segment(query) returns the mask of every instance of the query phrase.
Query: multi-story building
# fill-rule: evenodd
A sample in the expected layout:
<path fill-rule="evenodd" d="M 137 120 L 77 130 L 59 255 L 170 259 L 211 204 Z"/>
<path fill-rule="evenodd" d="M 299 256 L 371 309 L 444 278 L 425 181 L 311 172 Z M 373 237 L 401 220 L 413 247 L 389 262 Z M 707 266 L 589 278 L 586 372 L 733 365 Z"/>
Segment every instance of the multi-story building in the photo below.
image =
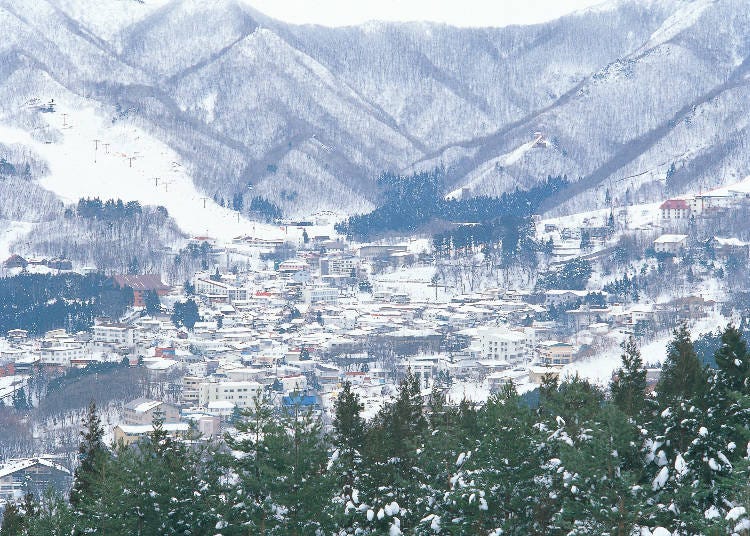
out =
<path fill-rule="evenodd" d="M 654 240 L 654 251 L 659 252 L 673 254 L 677 254 L 687 246 L 687 242 L 688 236 L 681 234 L 664 234 Z"/>
<path fill-rule="evenodd" d="M 349 276 L 358 268 L 358 259 L 353 256 L 328 256 L 320 258 L 320 270 L 321 276 Z"/>
<path fill-rule="evenodd" d="M 196 278 L 195 283 L 195 289 L 198 294 L 210 297 L 225 297 L 227 301 L 232 302 L 240 300 L 247 300 L 249 295 L 247 288 L 230 284 L 220 280 L 215 280 L 208 278 Z"/>
<path fill-rule="evenodd" d="M 183 377 L 182 402 L 187 405 L 197 405 L 199 401 L 199 388 L 200 384 L 206 381 L 206 377 L 188 376 Z"/>
<path fill-rule="evenodd" d="M 683 199 L 671 199 L 662 203 L 659 208 L 663 220 L 689 220 L 691 213 L 691 208 L 687 200 Z"/>
<path fill-rule="evenodd" d="M 134 331 L 131 325 L 120 323 L 97 321 L 93 328 L 93 342 L 104 344 L 123 346 L 132 346 L 134 343 Z"/>
<path fill-rule="evenodd" d="M 570 344 L 556 341 L 544 341 L 540 343 L 538 348 L 540 360 L 544 365 L 565 365 L 571 363 L 574 358 L 574 353 L 573 346 Z"/>
<path fill-rule="evenodd" d="M 126 425 L 139 425 L 152 424 L 156 417 L 162 418 L 165 423 L 175 423 L 180 422 L 180 414 L 179 409 L 175 405 L 161 401 L 144 398 L 139 398 L 125 404 L 123 412 L 123 423 Z"/>
<path fill-rule="evenodd" d="M 51 487 L 61 493 L 66 494 L 72 482 L 72 474 L 68 469 L 52 459 L 42 457 L 10 460 L 0 466 L 0 500 L 17 500 L 23 497 L 26 493 L 31 492 L 38 496 Z"/>
<path fill-rule="evenodd" d="M 129 287 L 133 290 L 134 300 L 133 306 L 140 307 L 145 306 L 146 293 L 153 292 L 159 296 L 163 296 L 169 293 L 170 287 L 164 284 L 161 280 L 159 274 L 146 274 L 144 275 L 118 275 L 114 276 L 115 283 L 121 288 Z"/>
<path fill-rule="evenodd" d="M 40 356 L 40 364 L 45 366 L 70 367 L 72 361 L 83 360 L 86 356 L 86 351 L 82 345 L 78 344 L 74 345 L 59 345 L 47 347 L 42 347 L 39 352 Z"/>
<path fill-rule="evenodd" d="M 479 346 L 482 359 L 486 359 L 506 361 L 510 364 L 519 364 L 531 362 L 533 356 L 535 341 L 534 329 L 526 328 L 522 330 L 516 330 L 501 326 L 486 326 L 478 329 Z"/>
<path fill-rule="evenodd" d="M 250 407 L 255 399 L 259 396 L 263 388 L 262 384 L 252 381 L 229 381 L 225 382 L 215 381 L 206 381 L 199 385 L 198 390 L 199 406 L 206 407 L 211 402 L 219 401 L 231 403 L 240 408 Z"/>
<path fill-rule="evenodd" d="M 320 303 L 325 304 L 337 304 L 339 297 L 339 289 L 331 287 L 321 286 L 316 285 L 303 289 L 303 295 L 305 303 L 310 304 Z"/>

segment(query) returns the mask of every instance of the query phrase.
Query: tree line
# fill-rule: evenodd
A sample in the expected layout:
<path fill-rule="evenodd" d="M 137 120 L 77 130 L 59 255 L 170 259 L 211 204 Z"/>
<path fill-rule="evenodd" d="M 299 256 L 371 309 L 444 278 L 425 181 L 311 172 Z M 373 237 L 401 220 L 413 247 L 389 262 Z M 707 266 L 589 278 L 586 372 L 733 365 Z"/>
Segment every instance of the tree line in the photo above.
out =
<path fill-rule="evenodd" d="M 94 319 L 98 316 L 108 316 L 116 319 L 123 314 L 127 307 L 133 303 L 133 293 L 131 288 L 119 288 L 112 279 L 98 273 L 87 274 L 67 273 L 57 275 L 45 274 L 22 273 L 12 277 L 0 278 L 0 334 L 12 329 L 27 329 L 30 334 L 37 335 L 53 329 L 64 328 L 71 332 L 89 329 L 93 324 Z"/>
<path fill-rule="evenodd" d="M 485 224 L 478 226 L 463 226 L 445 232 L 456 242 L 469 242 L 465 235 L 471 235 L 471 229 L 475 230 L 474 241 L 478 243 L 497 240 L 497 221 L 506 226 L 514 223 L 521 227 L 527 218 L 533 214 L 544 200 L 554 195 L 569 184 L 566 177 L 549 177 L 541 183 L 527 190 L 518 189 L 503 194 L 499 197 L 477 196 L 466 199 L 444 199 L 445 175 L 441 169 L 404 176 L 392 173 L 384 173 L 376 180 L 380 191 L 380 204 L 375 210 L 367 214 L 353 216 L 335 226 L 337 231 L 348 236 L 367 239 L 390 232 L 413 232 L 434 220 L 459 224 Z M 438 244 L 446 241 L 446 237 L 436 238 Z"/>
<path fill-rule="evenodd" d="M 649 393 L 642 358 L 633 338 L 623 345 L 622 361 L 606 392 L 578 376 L 562 380 L 545 377 L 535 405 L 527 403 L 510 383 L 481 406 L 465 400 L 453 406 L 438 389 L 425 397 L 412 373 L 401 382 L 396 396 L 368 420 L 363 417 L 363 404 L 349 384 L 345 384 L 335 404 L 330 431 L 325 431 L 320 415 L 297 406 L 278 411 L 265 395 L 237 417 L 236 433 L 228 434 L 223 445 L 170 440 L 157 419 L 153 433 L 134 447 L 107 447 L 95 407 L 90 408 L 80 447 L 80 460 L 69 500 L 51 495 L 14 508 L 11 518 L 16 530 L 0 534 L 128 534 L 315 535 L 446 534 L 517 535 L 666 534 L 695 535 L 750 534 L 748 442 L 750 438 L 750 353 L 738 328 L 727 326 L 715 354 L 716 370 L 702 366 L 685 325 L 675 329 L 656 389 Z"/>

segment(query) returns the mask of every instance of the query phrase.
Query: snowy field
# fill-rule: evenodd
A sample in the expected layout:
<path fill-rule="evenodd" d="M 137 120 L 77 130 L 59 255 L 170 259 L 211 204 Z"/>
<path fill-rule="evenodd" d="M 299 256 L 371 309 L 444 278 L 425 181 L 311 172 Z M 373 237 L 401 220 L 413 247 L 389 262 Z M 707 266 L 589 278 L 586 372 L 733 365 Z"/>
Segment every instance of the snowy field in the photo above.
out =
<path fill-rule="evenodd" d="M 61 99 L 57 96 L 57 113 L 43 115 L 50 128 L 61 133 L 60 142 L 44 143 L 33 139 L 27 132 L 0 124 L 0 140 L 6 143 L 19 143 L 29 146 L 48 162 L 50 173 L 40 180 L 40 185 L 56 194 L 67 203 L 75 203 L 81 197 L 119 198 L 125 201 L 136 200 L 145 205 L 160 205 L 165 207 L 183 232 L 191 236 L 208 236 L 226 242 L 234 236 L 245 234 L 268 239 L 288 239 L 290 233 L 279 227 L 250 221 L 232 210 L 222 207 L 198 191 L 176 153 L 167 146 L 127 121 L 113 123 L 105 118 L 103 112 L 73 100 Z"/>

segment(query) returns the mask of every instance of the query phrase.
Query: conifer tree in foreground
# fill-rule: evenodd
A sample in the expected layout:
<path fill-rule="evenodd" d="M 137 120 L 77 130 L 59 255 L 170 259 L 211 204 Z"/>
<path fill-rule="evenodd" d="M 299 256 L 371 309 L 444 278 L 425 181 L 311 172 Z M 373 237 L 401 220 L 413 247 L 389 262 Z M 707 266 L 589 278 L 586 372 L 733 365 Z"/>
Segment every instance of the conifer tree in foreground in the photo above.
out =
<path fill-rule="evenodd" d="M 646 384 L 646 374 L 640 352 L 632 336 L 622 344 L 623 352 L 621 357 L 622 365 L 616 372 L 613 380 L 610 385 L 611 398 L 613 403 L 628 416 L 635 417 L 641 413 L 644 407 Z"/>
<path fill-rule="evenodd" d="M 82 497 L 90 493 L 96 479 L 102 478 L 101 470 L 105 463 L 108 452 L 103 442 L 104 432 L 95 402 L 92 400 L 89 405 L 87 414 L 84 423 L 84 429 L 81 433 L 81 441 L 79 445 L 79 464 L 75 471 L 75 480 L 70 496 L 70 501 L 73 506 L 80 505 Z"/>
<path fill-rule="evenodd" d="M 15 503 L 9 502 L 3 511 L 2 525 L 0 523 L 0 536 L 19 536 L 23 534 L 28 521 Z"/>
<path fill-rule="evenodd" d="M 707 376 L 693 346 L 687 326 L 683 322 L 673 333 L 673 338 L 668 347 L 667 357 L 662 366 L 661 374 L 657 389 L 659 400 L 666 404 L 673 401 L 682 400 L 700 399 L 707 389 Z"/>
<path fill-rule="evenodd" d="M 749 388 L 748 381 L 750 377 L 750 357 L 746 343 L 743 338 L 741 333 L 734 325 L 730 324 L 723 332 L 721 338 L 721 344 L 714 357 L 718 368 L 723 374 L 722 381 L 727 389 L 738 392 L 747 393 Z"/>

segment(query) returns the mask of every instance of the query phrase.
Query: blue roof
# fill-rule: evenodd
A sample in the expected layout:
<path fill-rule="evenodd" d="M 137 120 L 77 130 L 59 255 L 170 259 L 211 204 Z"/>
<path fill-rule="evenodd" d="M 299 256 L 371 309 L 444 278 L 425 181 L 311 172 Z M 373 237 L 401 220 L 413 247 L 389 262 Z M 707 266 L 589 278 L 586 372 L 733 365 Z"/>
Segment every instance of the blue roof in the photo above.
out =
<path fill-rule="evenodd" d="M 298 396 L 284 396 L 282 399 L 282 404 L 285 406 L 292 406 L 296 405 L 303 406 L 312 406 L 317 404 L 316 396 L 308 395 L 302 396 L 296 395 Z"/>

